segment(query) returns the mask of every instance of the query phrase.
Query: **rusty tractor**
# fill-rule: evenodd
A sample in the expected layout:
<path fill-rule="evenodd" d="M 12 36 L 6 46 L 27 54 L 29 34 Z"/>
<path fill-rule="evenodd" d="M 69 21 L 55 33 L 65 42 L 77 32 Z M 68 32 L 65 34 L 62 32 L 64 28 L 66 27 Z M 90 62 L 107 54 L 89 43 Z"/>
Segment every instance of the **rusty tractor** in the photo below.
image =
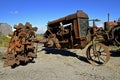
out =
<path fill-rule="evenodd" d="M 109 21 L 109 13 L 108 16 L 108 21 L 104 23 L 104 34 L 102 35 L 104 35 L 106 40 L 109 41 L 109 44 L 114 44 L 112 45 L 120 46 L 120 19 L 119 17 L 118 21 Z"/>
<path fill-rule="evenodd" d="M 85 12 L 81 11 L 77 11 L 76 13 L 69 15 L 53 21 L 48 22 L 47 29 L 47 30 L 44 35 L 45 38 L 48 39 L 46 43 L 44 43 L 44 46 L 47 47 L 55 48 L 62 49 L 60 48 L 75 49 L 83 49 L 90 43 L 92 43 L 88 48 L 86 52 L 87 58 L 90 63 L 97 65 L 105 64 L 110 58 L 110 53 L 108 47 L 101 43 L 100 43 L 99 39 L 100 40 L 104 38 L 103 35 L 103 30 L 104 32 L 103 28 L 98 28 L 95 24 L 96 21 L 100 21 L 98 19 L 94 19 L 92 20 L 93 22 L 93 27 L 90 27 L 89 24 L 89 18 L 87 14 Z"/>
<path fill-rule="evenodd" d="M 4 66 L 9 66 L 14 67 L 20 64 L 26 63 L 25 64 L 29 62 L 30 61 L 34 62 L 34 58 L 38 57 L 37 56 L 35 52 L 35 46 L 32 40 L 36 37 L 35 32 L 36 30 L 37 32 L 37 27 L 32 27 L 32 25 L 28 22 L 27 21 L 25 25 L 24 25 L 21 23 L 17 24 L 19 25 L 14 25 L 14 29 L 15 29 L 14 33 L 9 35 L 10 37 L 11 35 L 11 40 L 8 47 L 7 51 L 4 57 L 6 59 L 5 62 Z"/>

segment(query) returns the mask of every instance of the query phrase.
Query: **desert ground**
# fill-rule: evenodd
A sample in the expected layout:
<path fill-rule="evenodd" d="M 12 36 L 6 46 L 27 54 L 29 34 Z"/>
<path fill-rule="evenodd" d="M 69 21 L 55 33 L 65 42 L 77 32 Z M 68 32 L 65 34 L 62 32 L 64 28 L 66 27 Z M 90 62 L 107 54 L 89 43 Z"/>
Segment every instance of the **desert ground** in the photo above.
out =
<path fill-rule="evenodd" d="M 111 56 L 109 62 L 104 65 L 100 66 L 96 66 L 92 65 L 87 61 L 86 56 L 86 48 L 82 50 L 80 49 L 74 49 L 62 50 L 58 50 L 41 47 L 40 46 L 37 55 L 38 55 L 36 59 L 35 58 L 35 63 L 30 63 L 26 65 L 21 65 L 13 69 L 12 70 L 10 66 L 6 67 L 3 67 L 4 60 L 0 60 L 0 80 L 120 80 L 120 52 L 115 52 L 115 51 L 110 49 L 111 51 Z M 0 48 L 0 55 L 4 54 L 6 52 L 6 48 Z"/>

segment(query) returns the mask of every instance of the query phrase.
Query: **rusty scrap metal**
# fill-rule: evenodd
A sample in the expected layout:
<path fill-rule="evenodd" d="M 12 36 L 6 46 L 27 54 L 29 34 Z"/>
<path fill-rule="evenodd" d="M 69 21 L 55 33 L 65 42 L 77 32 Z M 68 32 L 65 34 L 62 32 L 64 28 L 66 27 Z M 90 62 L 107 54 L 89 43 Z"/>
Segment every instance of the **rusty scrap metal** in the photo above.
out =
<path fill-rule="evenodd" d="M 32 43 L 32 39 L 34 39 L 36 37 L 35 32 L 36 30 L 37 32 L 37 27 L 32 27 L 32 25 L 28 22 L 27 21 L 25 25 L 24 25 L 21 23 L 17 24 L 19 25 L 14 25 L 15 32 L 14 30 L 13 34 L 10 34 L 11 38 L 11 40 L 9 44 L 9 46 L 5 55 L 6 60 L 5 61 L 5 65 L 14 66 L 14 65 L 18 65 L 22 62 L 23 63 L 28 63 L 29 61 L 33 61 L 33 59 L 37 57 L 37 55 L 34 50 L 35 50 L 35 47 L 33 41 Z"/>

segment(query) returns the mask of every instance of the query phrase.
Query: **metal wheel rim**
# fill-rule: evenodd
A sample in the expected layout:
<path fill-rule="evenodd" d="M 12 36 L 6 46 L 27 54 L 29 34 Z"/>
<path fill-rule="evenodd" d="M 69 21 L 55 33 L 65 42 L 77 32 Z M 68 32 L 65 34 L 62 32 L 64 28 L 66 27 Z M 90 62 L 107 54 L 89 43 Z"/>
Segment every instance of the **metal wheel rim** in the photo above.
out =
<path fill-rule="evenodd" d="M 108 47 L 101 43 L 97 43 L 95 44 L 96 48 L 95 46 L 96 50 L 94 52 L 92 48 L 93 48 L 93 45 L 90 45 L 87 50 L 87 54 L 85 55 L 87 55 L 87 59 L 91 64 L 96 65 L 102 65 L 108 62 L 110 58 L 110 53 Z"/>

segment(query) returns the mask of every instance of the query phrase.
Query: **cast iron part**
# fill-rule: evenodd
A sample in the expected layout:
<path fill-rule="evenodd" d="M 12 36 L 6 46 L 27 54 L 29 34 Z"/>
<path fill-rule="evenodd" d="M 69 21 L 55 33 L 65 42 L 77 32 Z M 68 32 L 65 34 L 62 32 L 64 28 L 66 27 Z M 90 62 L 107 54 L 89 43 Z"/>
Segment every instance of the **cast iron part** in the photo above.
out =
<path fill-rule="evenodd" d="M 37 31 L 37 27 L 32 27 L 32 25 L 28 22 L 27 21 L 25 25 L 24 25 L 21 23 L 17 24 L 19 25 L 14 25 L 15 32 L 14 30 L 13 34 L 9 35 L 11 36 L 11 40 L 9 44 L 9 46 L 6 53 L 4 58 L 6 59 L 5 62 L 4 66 L 10 66 L 12 67 L 16 65 L 20 65 L 21 63 L 25 63 L 25 64 L 29 62 L 29 61 L 33 61 L 33 59 L 37 57 L 37 53 L 36 55 L 35 50 L 34 42 L 32 41 L 36 36 L 35 31 Z"/>

